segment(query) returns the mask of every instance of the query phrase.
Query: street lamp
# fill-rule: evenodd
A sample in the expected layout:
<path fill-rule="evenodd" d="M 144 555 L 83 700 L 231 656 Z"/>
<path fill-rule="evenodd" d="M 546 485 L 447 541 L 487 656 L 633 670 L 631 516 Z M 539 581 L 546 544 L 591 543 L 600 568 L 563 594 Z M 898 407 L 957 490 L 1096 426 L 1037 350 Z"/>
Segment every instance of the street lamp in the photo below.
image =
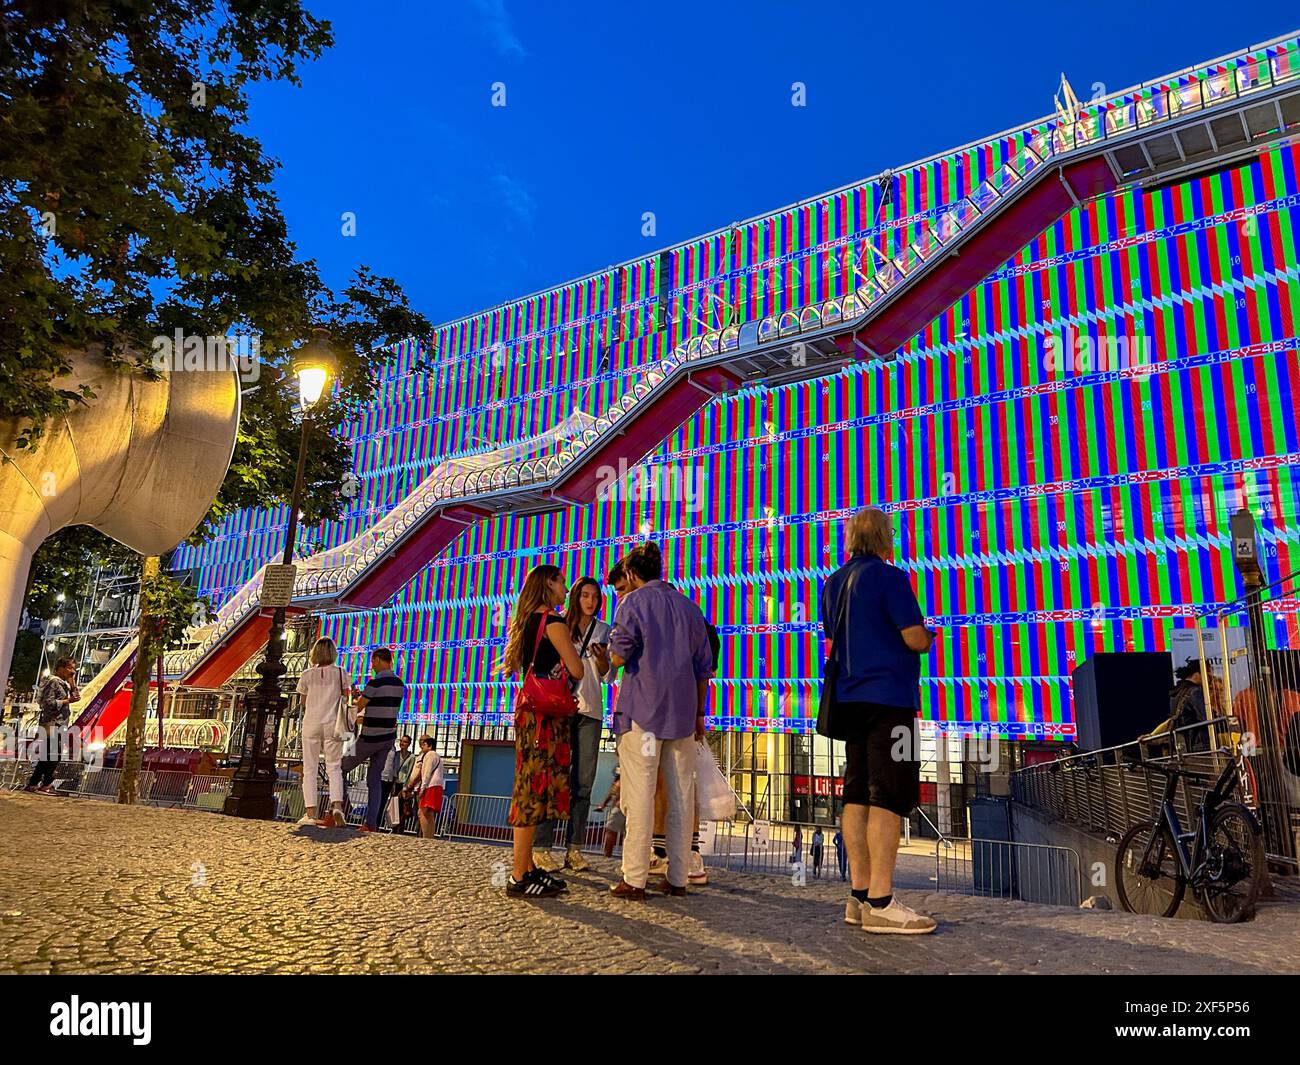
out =
<path fill-rule="evenodd" d="M 247 697 L 240 760 L 223 807 L 226 814 L 248 818 L 271 819 L 275 816 L 276 761 L 279 726 L 287 704 L 280 682 L 287 669 L 283 662 L 286 607 L 276 605 L 268 634 L 266 655 L 257 668 L 260 680 Z M 311 411 L 324 393 L 327 380 L 337 367 L 326 329 L 313 329 L 313 339 L 294 354 L 293 368 L 299 384 L 302 424 L 296 472 L 289 513 L 282 564 L 293 565 L 303 487 Z"/>

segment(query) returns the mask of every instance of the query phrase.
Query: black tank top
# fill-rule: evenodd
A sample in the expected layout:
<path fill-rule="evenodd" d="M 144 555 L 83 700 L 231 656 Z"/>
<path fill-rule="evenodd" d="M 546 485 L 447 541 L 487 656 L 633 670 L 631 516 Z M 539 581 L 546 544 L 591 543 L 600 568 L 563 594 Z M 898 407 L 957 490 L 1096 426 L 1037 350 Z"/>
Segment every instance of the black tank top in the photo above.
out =
<path fill-rule="evenodd" d="M 523 635 L 521 653 L 521 676 L 532 663 L 535 675 L 543 677 L 558 676 L 563 672 L 563 666 L 558 652 L 550 641 L 549 636 L 544 635 L 540 644 L 537 648 L 536 660 L 533 664 L 533 652 L 537 639 L 538 626 L 543 620 L 543 615 L 534 612 L 526 621 Z M 545 616 L 547 623 L 563 622 L 563 617 L 553 613 Z"/>

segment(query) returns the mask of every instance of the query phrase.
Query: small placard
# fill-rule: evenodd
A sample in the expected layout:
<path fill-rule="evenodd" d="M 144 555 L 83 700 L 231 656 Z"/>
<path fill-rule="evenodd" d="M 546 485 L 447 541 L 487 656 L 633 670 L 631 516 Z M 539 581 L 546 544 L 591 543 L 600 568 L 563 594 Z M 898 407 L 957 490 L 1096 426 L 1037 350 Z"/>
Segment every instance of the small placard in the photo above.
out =
<path fill-rule="evenodd" d="M 261 606 L 266 607 L 286 607 L 292 602 L 296 571 L 296 566 L 292 564 L 266 565 L 261 588 Z"/>

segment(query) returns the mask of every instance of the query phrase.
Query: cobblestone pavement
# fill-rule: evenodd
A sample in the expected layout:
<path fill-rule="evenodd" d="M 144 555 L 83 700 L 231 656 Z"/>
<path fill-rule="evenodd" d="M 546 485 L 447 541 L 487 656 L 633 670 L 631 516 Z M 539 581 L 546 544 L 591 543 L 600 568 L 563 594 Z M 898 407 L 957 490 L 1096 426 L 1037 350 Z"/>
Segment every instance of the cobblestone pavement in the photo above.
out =
<path fill-rule="evenodd" d="M 779 877 L 714 871 L 712 884 L 684 898 L 628 903 L 611 899 L 606 889 L 616 876 L 614 862 L 602 860 L 591 874 L 573 875 L 568 896 L 540 902 L 510 901 L 491 881 L 504 875 L 507 850 L 490 846 L 243 821 L 211 814 L 6 793 L 0 800 L 0 973 L 424 972 L 635 973 L 1300 973 L 1300 903 L 1292 894 L 1263 907 L 1254 923 L 1231 927 L 928 893 L 927 862 L 909 854 L 900 870 L 907 901 L 941 919 L 940 931 L 927 937 L 871 937 L 842 922 L 842 885 L 823 881 L 799 887 Z"/>

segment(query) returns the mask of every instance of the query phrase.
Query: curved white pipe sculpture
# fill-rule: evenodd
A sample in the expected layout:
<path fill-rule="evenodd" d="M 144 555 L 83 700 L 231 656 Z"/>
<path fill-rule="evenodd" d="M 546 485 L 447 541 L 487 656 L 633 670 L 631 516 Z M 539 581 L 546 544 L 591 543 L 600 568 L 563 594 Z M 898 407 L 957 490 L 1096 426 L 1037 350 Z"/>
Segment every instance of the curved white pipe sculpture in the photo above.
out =
<path fill-rule="evenodd" d="M 235 443 L 240 410 L 239 381 L 234 370 L 175 370 L 154 381 L 114 368 L 103 360 L 101 347 L 71 355 L 71 373 L 57 384 L 72 391 L 89 384 L 96 396 L 51 422 L 35 451 L 14 447 L 23 423 L 16 419 L 0 419 L 0 678 L 7 678 L 32 555 L 45 538 L 68 525 L 88 524 L 143 555 L 163 554 L 189 535 L 206 513 L 228 470 Z"/>

